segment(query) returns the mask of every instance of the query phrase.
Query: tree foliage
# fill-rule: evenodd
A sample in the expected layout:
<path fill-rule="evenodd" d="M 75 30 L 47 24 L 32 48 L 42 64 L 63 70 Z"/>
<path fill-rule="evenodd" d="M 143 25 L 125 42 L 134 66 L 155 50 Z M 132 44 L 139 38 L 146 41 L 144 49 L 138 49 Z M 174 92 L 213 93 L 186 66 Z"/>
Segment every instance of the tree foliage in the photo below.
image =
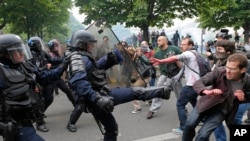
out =
<path fill-rule="evenodd" d="M 0 24 L 2 27 L 7 24 L 10 24 L 11 32 L 17 34 L 26 33 L 28 38 L 31 36 L 39 36 L 43 38 L 43 36 L 51 36 L 57 32 L 58 32 L 64 35 L 68 35 L 68 31 L 66 27 L 66 24 L 69 18 L 69 14 L 68 9 L 70 9 L 72 4 L 71 5 L 71 0 L 15 0 L 2 0 L 0 3 L 0 17 L 1 15 Z"/>
<path fill-rule="evenodd" d="M 202 7 L 199 7 L 198 22 L 200 22 L 200 26 L 204 28 L 209 28 L 207 29 L 213 28 L 218 29 L 226 27 L 232 27 L 236 29 L 238 29 L 242 27 L 244 29 L 245 33 L 249 33 L 250 31 L 250 1 L 248 0 L 220 0 L 222 1 L 216 0 L 212 0 L 204 3 Z"/>
<path fill-rule="evenodd" d="M 86 14 L 87 16 L 85 19 L 84 24 L 88 24 L 97 19 L 102 18 L 106 19 L 110 24 L 114 24 L 119 23 L 124 24 L 128 27 L 132 27 L 132 26 L 141 28 L 144 32 L 144 39 L 148 40 L 148 27 L 152 26 L 162 27 L 165 25 L 170 26 L 174 24 L 172 19 L 179 18 L 181 19 L 190 18 L 197 15 L 194 5 L 197 2 L 203 2 L 200 0 L 169 0 L 101 0 L 103 1 L 97 0 L 75 0 L 75 5 L 80 8 L 80 12 Z"/>

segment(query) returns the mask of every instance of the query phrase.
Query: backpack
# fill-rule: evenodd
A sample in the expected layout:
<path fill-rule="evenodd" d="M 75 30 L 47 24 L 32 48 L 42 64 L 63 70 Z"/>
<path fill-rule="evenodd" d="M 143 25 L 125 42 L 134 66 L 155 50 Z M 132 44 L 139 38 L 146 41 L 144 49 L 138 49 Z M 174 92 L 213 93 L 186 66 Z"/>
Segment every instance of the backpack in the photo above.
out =
<path fill-rule="evenodd" d="M 212 70 L 211 69 L 209 62 L 200 54 L 192 51 L 189 52 L 192 52 L 196 57 L 197 62 L 199 69 L 200 73 L 196 72 L 195 70 L 191 68 L 185 63 L 188 68 L 194 72 L 200 75 L 201 78 L 203 76 Z"/>

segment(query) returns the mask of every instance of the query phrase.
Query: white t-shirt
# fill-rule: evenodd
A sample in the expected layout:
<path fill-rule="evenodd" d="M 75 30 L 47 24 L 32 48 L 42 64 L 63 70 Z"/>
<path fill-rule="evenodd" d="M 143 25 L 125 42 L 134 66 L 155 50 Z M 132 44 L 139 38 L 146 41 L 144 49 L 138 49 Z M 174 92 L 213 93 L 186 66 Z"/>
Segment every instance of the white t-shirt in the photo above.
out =
<path fill-rule="evenodd" d="M 194 83 L 199 79 L 200 79 L 200 78 L 199 74 L 196 73 L 189 68 L 191 68 L 197 72 L 200 73 L 199 71 L 199 67 L 197 62 L 195 54 L 193 54 L 193 53 L 189 51 L 186 51 L 181 54 L 177 55 L 178 60 L 184 62 L 185 62 L 185 66 L 184 67 L 185 67 L 184 74 L 186 81 L 186 85 L 189 86 L 193 86 Z M 189 67 L 186 66 L 187 64 Z"/>

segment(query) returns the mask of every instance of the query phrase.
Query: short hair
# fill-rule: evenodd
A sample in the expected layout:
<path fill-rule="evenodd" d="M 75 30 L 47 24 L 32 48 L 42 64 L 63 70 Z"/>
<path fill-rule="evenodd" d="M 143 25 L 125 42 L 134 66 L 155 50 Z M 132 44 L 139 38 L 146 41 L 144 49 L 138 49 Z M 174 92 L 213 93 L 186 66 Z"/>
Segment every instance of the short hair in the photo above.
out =
<path fill-rule="evenodd" d="M 248 60 L 246 56 L 247 55 L 245 55 L 241 53 L 235 53 L 231 55 L 230 55 L 227 60 L 229 62 L 239 62 L 238 68 L 239 67 L 240 69 L 244 68 L 248 68 Z"/>
<path fill-rule="evenodd" d="M 144 40 L 140 43 L 144 42 L 148 45 L 150 44 L 145 40 Z"/>
<path fill-rule="evenodd" d="M 193 47 L 194 46 L 194 42 L 191 38 L 187 37 L 186 37 L 181 40 L 188 40 L 188 45 L 190 45 L 190 43 Z"/>
<path fill-rule="evenodd" d="M 224 48 L 226 52 L 230 52 L 230 54 L 233 54 L 234 53 L 236 49 L 235 48 L 235 42 L 227 40 L 220 40 L 222 41 L 217 41 L 215 46 L 217 46 L 215 47 L 219 46 Z"/>

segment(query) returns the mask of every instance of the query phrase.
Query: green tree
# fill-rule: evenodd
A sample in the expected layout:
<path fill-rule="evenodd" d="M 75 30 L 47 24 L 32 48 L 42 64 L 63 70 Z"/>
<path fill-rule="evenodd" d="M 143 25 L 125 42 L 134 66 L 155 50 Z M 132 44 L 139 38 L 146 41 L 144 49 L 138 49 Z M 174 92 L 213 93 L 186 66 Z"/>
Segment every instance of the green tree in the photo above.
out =
<path fill-rule="evenodd" d="M 144 31 L 143 33 L 144 40 L 149 41 L 148 36 L 148 28 L 153 26 L 162 27 L 165 25 L 170 26 L 174 24 L 172 19 L 179 18 L 181 19 L 190 18 L 197 15 L 195 8 L 193 5 L 197 2 L 203 2 L 200 0 L 191 0 L 187 1 L 185 0 L 75 0 L 75 5 L 80 8 L 80 13 L 84 13 L 88 16 L 85 19 L 84 24 L 88 24 L 97 19 L 102 18 L 106 19 L 108 23 L 113 24 L 119 23 L 124 24 L 128 27 L 138 27 Z"/>
<path fill-rule="evenodd" d="M 0 16 L 2 17 L 0 20 L 0 25 L 4 25 L 9 24 L 11 28 L 10 32 L 18 34 L 26 33 L 28 38 L 31 36 L 38 36 L 42 38 L 45 36 L 50 37 L 54 34 L 59 33 L 66 36 L 68 34 L 68 30 L 66 24 L 69 18 L 69 14 L 68 9 L 70 9 L 72 4 L 70 0 L 21 0 L 23 1 L 17 0 L 2 0 L 0 3 Z"/>
<path fill-rule="evenodd" d="M 200 26 L 204 28 L 209 28 L 207 29 L 213 28 L 218 29 L 226 27 L 232 27 L 236 30 L 242 27 L 243 28 L 245 33 L 249 33 L 250 31 L 250 0 L 220 0 L 222 1 L 214 0 L 210 0 L 212 1 L 207 1 L 198 7 L 197 8 L 199 12 L 198 18 L 198 22 L 200 22 Z M 245 41 L 247 40 L 248 36 L 249 35 L 245 36 Z"/>
<path fill-rule="evenodd" d="M 4 0 L 0 0 L 0 29 L 2 29 L 6 26 L 7 22 L 7 17 L 8 19 L 7 12 L 5 12 L 6 6 L 6 2 Z"/>

